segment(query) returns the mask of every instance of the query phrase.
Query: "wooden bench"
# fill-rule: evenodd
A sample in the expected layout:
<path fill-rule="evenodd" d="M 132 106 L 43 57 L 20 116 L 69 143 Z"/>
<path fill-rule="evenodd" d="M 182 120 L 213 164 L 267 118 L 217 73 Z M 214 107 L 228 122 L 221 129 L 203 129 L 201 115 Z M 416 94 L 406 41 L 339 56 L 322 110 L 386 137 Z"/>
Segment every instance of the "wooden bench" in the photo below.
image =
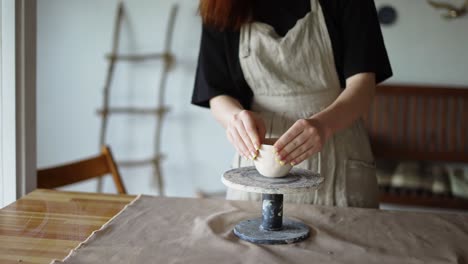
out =
<path fill-rule="evenodd" d="M 466 163 L 468 167 L 468 87 L 447 87 L 400 85 L 382 85 L 377 87 L 377 92 L 375 100 L 368 115 L 364 119 L 370 137 L 373 151 L 376 159 L 410 161 L 425 161 Z M 426 195 L 422 196 L 417 193 L 399 193 L 384 191 L 381 194 L 381 202 L 386 203 L 447 208 L 468 209 L 468 200 L 448 196 Z"/>

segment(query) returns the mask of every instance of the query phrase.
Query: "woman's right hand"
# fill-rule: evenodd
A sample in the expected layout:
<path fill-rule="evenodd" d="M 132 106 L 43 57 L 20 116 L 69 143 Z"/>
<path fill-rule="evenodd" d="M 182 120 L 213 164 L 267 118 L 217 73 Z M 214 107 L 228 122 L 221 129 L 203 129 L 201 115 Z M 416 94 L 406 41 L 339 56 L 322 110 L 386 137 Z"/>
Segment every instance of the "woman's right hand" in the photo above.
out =
<path fill-rule="evenodd" d="M 236 149 L 240 155 L 242 155 L 245 159 L 249 158 L 253 160 L 257 157 L 259 148 L 263 141 L 266 133 L 264 121 L 263 122 L 262 118 L 255 113 L 251 111 L 246 110 L 242 110 L 235 114 L 234 114 L 228 123 L 226 129 L 227 138 Z"/>

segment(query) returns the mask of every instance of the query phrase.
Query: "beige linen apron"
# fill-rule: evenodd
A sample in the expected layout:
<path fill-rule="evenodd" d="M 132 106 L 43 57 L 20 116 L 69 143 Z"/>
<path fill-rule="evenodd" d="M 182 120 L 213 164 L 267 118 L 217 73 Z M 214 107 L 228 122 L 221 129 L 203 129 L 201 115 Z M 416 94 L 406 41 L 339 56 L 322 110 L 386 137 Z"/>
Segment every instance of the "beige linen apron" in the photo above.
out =
<path fill-rule="evenodd" d="M 246 80 L 254 94 L 252 109 L 264 119 L 267 130 L 266 138 L 277 138 L 289 129 L 298 119 L 307 118 L 329 106 L 341 92 L 340 82 L 336 71 L 331 43 L 320 4 L 317 0 L 311 0 L 311 11 L 303 18 L 297 21 L 296 25 L 283 37 L 279 36 L 270 25 L 258 22 L 247 24 L 241 27 L 239 49 L 240 63 Z M 374 162 L 367 135 L 360 119 L 348 128 L 337 133 L 329 139 L 320 153 L 297 165 L 299 167 L 318 172 L 326 178 L 319 190 L 304 194 L 284 195 L 285 202 L 308 203 L 327 205 L 365 207 L 378 207 L 378 193 Z M 226 199 L 239 200 L 259 200 L 261 195 L 228 189 Z M 253 162 L 236 155 L 233 167 L 253 166 Z"/>

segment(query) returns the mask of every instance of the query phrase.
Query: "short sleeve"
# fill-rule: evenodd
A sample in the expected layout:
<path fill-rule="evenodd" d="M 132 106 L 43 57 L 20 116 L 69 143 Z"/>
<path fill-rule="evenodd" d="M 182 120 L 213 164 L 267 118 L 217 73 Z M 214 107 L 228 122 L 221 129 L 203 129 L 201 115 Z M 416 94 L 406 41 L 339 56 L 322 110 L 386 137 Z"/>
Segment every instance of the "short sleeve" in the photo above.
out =
<path fill-rule="evenodd" d="M 373 72 L 376 76 L 376 82 L 379 83 L 387 79 L 393 75 L 381 30 L 374 0 L 342 0 L 341 5 L 341 28 L 343 44 L 343 73 L 345 79 L 359 73 L 368 72 Z"/>
<path fill-rule="evenodd" d="M 192 104 L 204 107 L 209 107 L 209 102 L 213 97 L 225 94 L 229 96 L 234 89 L 232 78 L 230 74 L 225 49 L 223 32 L 217 31 L 204 25 L 202 29 L 202 33 L 197 67 L 196 72 L 194 88 L 192 96 Z"/>

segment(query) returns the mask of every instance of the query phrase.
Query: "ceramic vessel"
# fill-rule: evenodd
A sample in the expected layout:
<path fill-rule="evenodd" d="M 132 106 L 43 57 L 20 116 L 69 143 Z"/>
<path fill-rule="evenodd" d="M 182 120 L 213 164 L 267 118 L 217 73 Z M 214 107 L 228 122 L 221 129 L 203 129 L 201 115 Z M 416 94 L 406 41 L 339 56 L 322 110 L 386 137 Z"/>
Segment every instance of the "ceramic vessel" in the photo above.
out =
<path fill-rule="evenodd" d="M 273 177 L 271 178 L 283 177 L 288 174 L 292 167 L 290 164 L 280 165 L 276 157 L 273 146 L 277 139 L 266 139 L 260 148 L 258 156 L 254 161 L 254 164 L 258 172 L 262 175 L 266 177 Z"/>

